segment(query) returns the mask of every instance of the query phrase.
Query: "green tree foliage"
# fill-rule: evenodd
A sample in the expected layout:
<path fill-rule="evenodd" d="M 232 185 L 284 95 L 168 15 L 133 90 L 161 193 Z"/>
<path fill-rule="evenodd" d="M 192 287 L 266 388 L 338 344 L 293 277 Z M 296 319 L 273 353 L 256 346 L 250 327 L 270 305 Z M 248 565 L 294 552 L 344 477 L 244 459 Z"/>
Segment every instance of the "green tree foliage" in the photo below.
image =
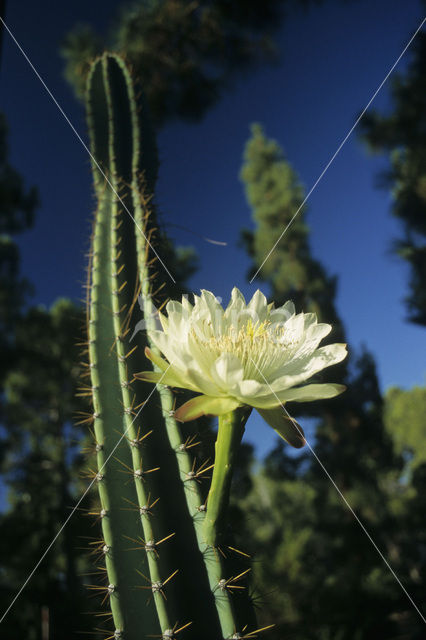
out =
<path fill-rule="evenodd" d="M 426 452 L 422 444 L 426 438 L 426 388 L 417 386 L 409 390 L 404 390 L 394 386 L 388 390 L 385 397 L 385 408 L 384 417 L 386 427 L 394 442 L 398 453 L 403 454 L 407 461 L 408 468 L 412 471 L 422 464 L 426 463 Z"/>
<path fill-rule="evenodd" d="M 266 54 L 271 54 L 272 46 L 267 34 L 279 25 L 282 6 L 288 3 L 281 0 L 235 2 L 203 0 L 199 2 L 187 2 L 183 0 L 151 0 L 135 2 L 122 12 L 115 24 L 108 44 L 110 48 L 124 54 L 132 65 L 136 75 L 142 81 L 155 122 L 159 125 L 172 118 L 198 119 L 216 103 L 235 71 L 247 68 Z M 88 57 L 101 50 L 101 42 L 87 26 L 79 26 L 68 35 L 63 47 L 63 54 L 66 61 L 66 78 L 72 82 L 80 98 L 83 94 Z"/>
<path fill-rule="evenodd" d="M 50 310 L 31 308 L 15 325 L 15 358 L 4 383 L 5 405 L 4 426 L 7 430 L 8 450 L 2 469 L 8 488 L 8 507 L 0 519 L 0 584 L 1 600 L 5 607 L 24 583 L 29 573 L 59 531 L 82 488 L 77 476 L 82 466 L 81 449 L 81 434 L 70 422 L 78 408 L 86 409 L 75 395 L 81 383 L 78 359 L 80 348 L 76 345 L 83 323 L 81 311 L 68 301 L 59 299 Z M 43 562 L 43 568 L 34 575 L 17 606 L 12 609 L 1 626 L 6 638 L 24 637 L 36 640 L 41 637 L 40 619 L 42 606 L 49 608 L 51 637 L 62 637 L 85 630 L 90 622 L 83 614 L 85 609 L 83 587 L 80 575 L 85 565 L 77 548 L 88 543 L 81 538 L 95 535 L 87 519 L 75 517 L 69 523 Z"/>
<path fill-rule="evenodd" d="M 7 137 L 8 133 L 6 121 L 4 115 L 0 113 L 0 350 L 2 354 L 0 366 L 0 384 L 12 360 L 14 326 L 29 289 L 29 284 L 20 274 L 20 259 L 18 246 L 15 241 L 14 236 L 30 228 L 33 223 L 33 215 L 38 201 L 37 190 L 33 187 L 27 189 L 21 176 L 10 164 L 8 158 L 9 154 Z"/>
<path fill-rule="evenodd" d="M 244 183 L 248 202 L 253 211 L 253 217 L 256 227 L 255 232 L 247 230 L 243 231 L 243 241 L 254 264 L 248 276 L 253 276 L 278 240 L 283 231 L 290 222 L 297 210 L 301 208 L 304 198 L 304 189 L 298 177 L 286 159 L 283 152 L 277 142 L 266 138 L 260 125 L 256 124 L 252 126 L 252 136 L 246 146 L 241 176 Z M 292 299 L 298 309 L 317 313 L 322 320 L 332 323 L 335 328 L 333 341 L 343 339 L 342 327 L 334 303 L 336 288 L 336 278 L 327 275 L 322 265 L 312 257 L 309 245 L 309 228 L 306 223 L 304 207 L 291 224 L 283 242 L 279 242 L 259 272 L 259 277 L 270 285 L 272 297 L 277 304 L 282 304 L 288 299 Z"/>
<path fill-rule="evenodd" d="M 9 163 L 6 120 L 0 114 L 0 352 L 0 478 L 3 486 L 8 486 L 7 505 L 2 505 L 0 520 L 0 600 L 5 610 L 69 514 L 75 498 L 81 461 L 81 432 L 71 429 L 72 416 L 82 403 L 75 395 L 79 361 L 76 343 L 82 334 L 82 313 L 68 301 L 60 301 L 49 311 L 37 308 L 27 308 L 31 285 L 20 273 L 20 253 L 14 236 L 31 228 L 38 199 L 36 188 L 26 188 L 22 176 Z M 37 574 L 2 624 L 4 636 L 13 639 L 21 637 L 37 640 L 41 637 L 41 606 L 49 607 L 52 627 L 57 637 L 65 637 L 70 629 L 83 630 L 91 625 L 89 616 L 82 617 L 74 611 L 84 611 L 82 596 L 82 581 L 76 572 L 84 563 L 77 551 L 79 533 L 94 536 L 88 521 L 75 518 L 45 561 L 44 569 Z"/>
<path fill-rule="evenodd" d="M 423 596 L 422 592 L 426 567 L 426 519 L 423 505 L 426 485 L 426 463 L 423 445 L 426 427 L 425 419 L 426 413 L 426 389 L 421 387 L 404 390 L 395 387 L 388 390 L 385 396 L 384 414 L 386 427 L 393 439 L 396 450 L 402 453 L 405 462 L 404 481 L 398 485 L 398 491 L 393 497 L 391 507 L 397 521 L 394 552 L 403 566 L 403 574 L 408 577 L 406 585 L 415 601 L 421 604 Z M 407 619 L 407 637 L 421 637 L 411 618 Z"/>
<path fill-rule="evenodd" d="M 224 91 L 229 88 L 237 72 L 241 73 L 264 61 L 276 60 L 277 50 L 272 38 L 287 11 L 312 4 L 313 0 L 265 0 L 261 2 L 254 0 L 201 0 L 197 2 L 182 0 L 137 0 L 121 11 L 113 26 L 109 38 L 99 38 L 88 25 L 79 25 L 68 35 L 62 47 L 62 54 L 66 63 L 65 74 L 79 97 L 83 96 L 89 60 L 106 47 L 125 55 L 144 88 L 157 127 L 172 119 L 199 120 L 220 99 Z"/>
<path fill-rule="evenodd" d="M 411 63 L 404 75 L 400 74 L 394 77 L 392 84 L 392 105 L 388 113 L 372 112 L 366 115 L 362 121 L 364 138 L 373 152 L 387 154 L 390 166 L 383 178 L 382 183 L 391 190 L 393 198 L 392 213 L 401 221 L 402 235 L 395 243 L 395 252 L 408 263 L 410 271 L 409 294 L 406 299 L 409 321 L 426 326 L 426 33 L 420 32 L 417 37 L 413 49 Z"/>
<path fill-rule="evenodd" d="M 253 490 L 244 498 L 243 505 L 248 511 L 246 526 L 258 560 L 256 574 L 264 623 L 278 623 L 270 637 L 315 638 L 363 639 L 389 637 L 405 631 L 405 622 L 409 621 L 413 635 L 420 632 L 421 622 L 361 528 L 317 460 L 307 453 L 294 461 L 280 444 L 266 460 L 261 470 L 253 477 Z M 412 581 L 396 542 L 400 531 L 396 516 L 400 507 L 399 484 L 401 461 L 394 453 L 393 443 L 383 425 L 383 403 L 372 356 L 365 349 L 357 358 L 351 357 L 347 365 L 332 368 L 327 374 L 333 381 L 346 383 L 347 391 L 335 401 L 288 407 L 291 414 L 315 417 L 315 435 L 311 437 L 315 453 L 386 556 L 390 557 L 409 585 Z M 244 242 L 253 261 L 252 274 L 257 270 L 303 201 L 304 193 L 299 180 L 277 143 L 267 138 L 257 124 L 246 147 L 241 175 L 255 224 L 254 231 L 244 231 Z M 343 338 L 344 330 L 335 306 L 336 281 L 312 255 L 304 210 L 301 210 L 258 275 L 270 286 L 272 298 L 282 303 L 289 298 L 295 300 L 298 310 L 315 311 L 321 320 L 336 325 L 333 341 Z"/>

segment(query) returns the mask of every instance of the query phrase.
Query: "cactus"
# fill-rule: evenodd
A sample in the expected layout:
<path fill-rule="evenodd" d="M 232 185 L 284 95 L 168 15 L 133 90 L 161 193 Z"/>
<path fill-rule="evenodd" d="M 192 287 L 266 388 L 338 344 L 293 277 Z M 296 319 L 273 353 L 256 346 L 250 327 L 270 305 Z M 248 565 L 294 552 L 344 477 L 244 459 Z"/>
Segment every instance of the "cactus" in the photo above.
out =
<path fill-rule="evenodd" d="M 153 276 L 154 264 L 161 270 L 155 248 L 155 223 L 152 202 L 158 164 L 154 138 L 141 96 L 136 97 L 133 79 L 124 61 L 118 55 L 106 53 L 93 62 L 87 84 L 87 108 L 97 209 L 95 217 L 89 273 L 88 344 L 96 456 L 96 468 L 92 469 L 99 493 L 102 538 L 95 547 L 105 562 L 106 576 L 104 585 L 93 585 L 109 603 L 114 625 L 113 637 L 135 640 L 147 637 L 211 640 L 245 637 L 255 627 L 254 616 L 246 591 L 234 589 L 238 574 L 245 576 L 249 566 L 241 568 L 242 556 L 236 561 L 223 541 L 225 529 L 222 516 L 208 522 L 198 481 L 208 464 L 197 470 L 193 467 L 192 442 L 182 435 L 180 426 L 173 417 L 174 398 L 170 388 L 160 384 L 155 387 L 135 379 L 135 373 L 145 367 L 144 348 L 150 348 L 155 362 L 155 349 L 143 331 L 131 339 L 133 330 L 141 316 L 136 303 L 139 293 L 146 327 L 154 328 L 154 289 L 162 284 Z M 229 491 L 228 476 L 223 481 Z"/>

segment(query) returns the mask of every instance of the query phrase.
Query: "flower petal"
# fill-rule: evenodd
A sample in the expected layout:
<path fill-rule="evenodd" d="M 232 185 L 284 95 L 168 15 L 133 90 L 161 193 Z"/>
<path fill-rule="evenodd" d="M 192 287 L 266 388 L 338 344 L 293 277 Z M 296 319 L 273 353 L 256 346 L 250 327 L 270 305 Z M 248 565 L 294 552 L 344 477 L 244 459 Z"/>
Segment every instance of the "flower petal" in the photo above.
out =
<path fill-rule="evenodd" d="M 231 295 L 231 299 L 224 313 L 224 317 L 226 321 L 228 326 L 236 326 L 237 322 L 238 316 L 246 307 L 245 299 L 242 293 L 235 287 L 233 287 Z"/>
<path fill-rule="evenodd" d="M 147 358 L 153 362 L 160 370 L 164 371 L 170 367 L 169 363 L 164 359 L 148 347 L 145 347 L 145 354 Z"/>
<path fill-rule="evenodd" d="M 253 321 L 261 323 L 265 320 L 267 315 L 268 309 L 268 305 L 267 300 L 263 293 L 258 289 L 253 296 L 248 304 L 247 308 L 251 313 Z"/>
<path fill-rule="evenodd" d="M 303 402 L 312 401 L 319 399 L 331 398 L 339 395 L 346 390 L 345 385 L 333 383 L 325 383 L 323 384 L 311 384 L 296 388 L 291 388 L 276 394 L 282 404 L 283 403 L 289 401 L 299 401 Z"/>
<path fill-rule="evenodd" d="M 294 447 L 299 448 L 303 447 L 306 443 L 303 430 L 297 422 L 286 414 L 282 406 L 280 406 L 275 408 L 266 410 L 262 409 L 258 409 L 259 413 L 268 424 L 273 427 L 276 432 L 289 444 Z"/>
<path fill-rule="evenodd" d="M 168 319 L 165 315 L 160 312 L 158 312 L 159 319 L 163 329 L 163 331 L 167 333 L 168 329 Z"/>
<path fill-rule="evenodd" d="M 210 316 L 211 324 L 215 333 L 219 333 L 222 328 L 222 320 L 224 313 L 224 311 L 221 305 L 218 301 L 214 294 L 206 290 L 202 289 L 201 292 L 201 299 L 204 303 L 207 309 Z"/>
<path fill-rule="evenodd" d="M 231 394 L 237 383 L 243 380 L 244 374 L 243 368 L 241 362 L 238 357 L 231 353 L 223 353 L 213 364 L 211 368 L 211 375 L 214 381 L 221 390 L 228 390 Z"/>
<path fill-rule="evenodd" d="M 136 379 L 148 382 L 165 385 L 173 387 L 177 387 L 186 388 L 186 385 L 175 376 L 173 374 L 171 371 L 163 372 L 145 371 L 143 372 L 135 373 L 134 376 Z"/>
<path fill-rule="evenodd" d="M 204 415 L 221 415 L 234 410 L 239 406 L 239 402 L 230 398 L 223 398 L 201 395 L 190 400 L 180 407 L 174 414 L 176 420 L 183 422 L 193 420 Z"/>
<path fill-rule="evenodd" d="M 281 388 L 285 388 L 299 384 L 325 368 L 341 362 L 347 356 L 347 349 L 346 344 L 340 343 L 334 343 L 320 348 L 316 350 L 311 354 L 304 355 L 300 358 L 295 358 L 290 360 L 281 367 L 276 373 L 277 377 L 272 383 L 273 390 L 277 391 Z"/>
<path fill-rule="evenodd" d="M 149 331 L 149 336 L 152 341 L 159 350 L 167 359 L 171 363 L 173 363 L 173 367 L 178 367 L 184 370 L 194 359 L 188 354 L 182 341 L 179 342 L 174 340 L 170 335 L 158 330 Z"/>
<path fill-rule="evenodd" d="M 200 372 L 190 367 L 187 371 L 187 376 L 188 380 L 192 383 L 191 389 L 197 392 L 201 393 L 205 395 L 217 397 L 221 396 L 223 392 L 221 388 L 211 380 L 211 378 Z"/>
<path fill-rule="evenodd" d="M 288 301 L 282 306 L 277 308 L 271 307 L 269 319 L 272 323 L 276 323 L 283 324 L 293 316 L 294 316 L 296 312 L 294 303 L 292 301 Z"/>

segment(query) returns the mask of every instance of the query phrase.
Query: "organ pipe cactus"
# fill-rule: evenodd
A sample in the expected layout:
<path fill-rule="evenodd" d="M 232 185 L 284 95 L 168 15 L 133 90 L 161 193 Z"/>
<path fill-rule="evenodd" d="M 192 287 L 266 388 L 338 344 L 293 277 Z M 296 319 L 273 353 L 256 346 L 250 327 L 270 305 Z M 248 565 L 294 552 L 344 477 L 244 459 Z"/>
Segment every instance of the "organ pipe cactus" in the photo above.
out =
<path fill-rule="evenodd" d="M 155 310 L 155 291 L 163 288 L 162 277 L 173 278 L 157 253 L 153 199 L 158 165 L 155 140 L 140 93 L 137 98 L 131 74 L 119 55 L 105 53 L 92 64 L 87 87 L 87 107 L 95 190 L 97 201 L 89 274 L 88 316 L 89 392 L 92 397 L 96 464 L 92 472 L 98 487 L 102 539 L 96 543 L 95 551 L 104 563 L 98 572 L 105 577 L 104 583 L 91 585 L 109 603 L 114 626 L 111 638 L 134 640 L 145 637 L 232 640 L 259 636 L 246 586 L 251 563 L 248 555 L 231 545 L 226 519 L 233 467 L 249 413 L 254 407 L 285 441 L 298 448 L 305 443 L 303 431 L 284 409 L 285 402 L 330 398 L 344 391 L 343 385 L 306 383 L 314 374 L 346 357 L 346 344 L 317 345 L 332 330 L 329 324 L 318 324 L 315 314 L 297 314 L 291 301 L 276 310 L 258 290 L 248 304 L 236 287 L 225 310 L 211 293 L 203 290 L 201 297 L 166 304 L 167 317 Z M 204 415 L 219 415 L 214 464 L 194 458 L 195 438 L 182 433 L 182 424 Z M 172 388 L 186 389 L 201 394 L 176 408 Z M 213 476 L 206 503 L 197 483 L 213 467 Z M 151 371 L 141 371 L 146 355 L 153 365 Z M 133 332 L 140 324 L 139 299 L 145 331 Z M 156 327 L 156 316 L 161 320 L 162 331 Z"/>
<path fill-rule="evenodd" d="M 206 510 L 198 482 L 209 466 L 207 461 L 195 468 L 192 445 L 174 417 L 174 395 L 159 377 L 157 386 L 135 379 L 135 374 L 145 367 L 144 349 L 150 350 L 154 373 L 162 371 L 155 363 L 159 353 L 155 344 L 149 342 L 149 330 L 155 330 L 154 292 L 169 276 L 158 262 L 155 244 L 155 224 L 152 200 L 157 172 L 157 159 L 155 142 L 141 96 L 136 97 L 133 79 L 124 61 L 118 55 L 105 53 L 92 64 L 87 87 L 87 108 L 95 191 L 97 201 L 89 269 L 88 338 L 90 389 L 93 402 L 93 426 L 96 462 L 92 470 L 98 489 L 102 537 L 96 547 L 105 577 L 104 584 L 92 585 L 109 605 L 114 625 L 111 637 L 138 640 L 147 637 L 211 640 L 254 637 L 256 627 L 254 614 L 244 585 L 250 568 L 249 559 L 225 543 L 223 518 L 209 525 L 210 537 L 206 540 L 205 527 Z M 147 330 L 132 336 L 134 328 L 140 320 L 138 296 Z"/>

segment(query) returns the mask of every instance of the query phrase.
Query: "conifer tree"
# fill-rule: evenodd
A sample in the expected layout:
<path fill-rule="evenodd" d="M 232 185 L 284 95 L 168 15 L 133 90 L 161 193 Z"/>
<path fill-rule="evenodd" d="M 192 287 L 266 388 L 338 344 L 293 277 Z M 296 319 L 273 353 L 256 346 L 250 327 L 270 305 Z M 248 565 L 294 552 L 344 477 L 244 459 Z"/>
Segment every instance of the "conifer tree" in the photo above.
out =
<path fill-rule="evenodd" d="M 9 164 L 8 135 L 7 123 L 4 115 L 0 113 L 0 349 L 2 356 L 0 363 L 0 384 L 12 361 L 14 337 L 14 326 L 24 302 L 30 290 L 29 283 L 21 276 L 19 250 L 14 236 L 28 229 L 33 225 L 33 216 L 38 200 L 37 190 L 33 187 L 27 189 L 20 174 Z"/>
<path fill-rule="evenodd" d="M 262 561 L 257 575 L 262 592 L 274 591 L 264 603 L 265 623 L 280 619 L 276 634 L 277 639 L 288 633 L 295 638 L 351 638 L 390 637 L 398 628 L 394 621 L 395 613 L 402 609 L 411 617 L 410 607 L 393 578 L 316 460 L 304 456 L 295 467 L 280 446 L 271 454 L 254 480 L 254 491 L 245 499 L 251 513 L 247 520 L 257 553 Z M 389 500 L 400 470 L 400 460 L 394 455 L 392 443 L 383 425 L 383 407 L 373 357 L 365 351 L 347 365 L 332 368 L 332 379 L 347 385 L 347 391 L 332 403 L 326 401 L 287 408 L 292 415 L 316 417 L 317 425 L 313 445 L 316 454 L 386 555 L 391 547 L 395 524 L 389 506 Z M 260 126 L 255 124 L 246 147 L 241 175 L 255 224 L 254 231 L 245 231 L 243 237 L 253 264 L 250 275 L 255 273 L 303 201 L 304 193 L 300 181 L 277 143 L 266 138 Z M 344 338 L 344 330 L 335 306 L 336 278 L 328 275 L 321 263 L 312 256 L 305 210 L 302 209 L 258 274 L 270 287 L 271 298 L 282 304 L 286 299 L 293 299 L 298 311 L 314 311 L 321 321 L 333 324 L 336 328 L 331 341 Z"/>
<path fill-rule="evenodd" d="M 0 520 L 0 588 L 4 607 L 10 603 L 37 562 L 60 530 L 83 487 L 80 477 L 82 466 L 81 446 L 83 438 L 82 430 L 72 425 L 77 410 L 86 411 L 86 407 L 78 396 L 77 390 L 82 384 L 78 362 L 80 348 L 76 344 L 82 332 L 83 319 L 81 310 L 69 301 L 59 299 L 50 310 L 31 308 L 17 321 L 15 329 L 15 357 L 4 383 L 5 408 L 4 423 L 8 438 L 8 451 L 3 461 L 3 479 L 8 485 L 8 505 Z M 83 590 L 82 574 L 87 566 L 78 548 L 88 546 L 87 537 L 95 538 L 96 534 L 88 518 L 81 518 L 81 514 L 72 518 L 44 560 L 43 565 L 30 581 L 17 606 L 12 609 L 2 624 L 2 631 L 10 638 L 26 637 L 37 640 L 41 637 L 41 613 L 43 608 L 49 612 L 51 637 L 65 637 L 85 630 L 94 622 L 82 614 L 89 608 L 84 604 L 87 595 Z M 90 503 L 87 498 L 80 507 L 87 510 Z"/>
<path fill-rule="evenodd" d="M 90 60 L 106 47 L 125 56 L 143 85 L 156 126 L 160 126 L 177 118 L 192 121 L 198 121 L 216 104 L 238 75 L 257 67 L 260 63 L 276 61 L 277 57 L 277 46 L 273 39 L 278 29 L 291 12 L 304 9 L 319 0 L 232 0 L 200 0 L 194 3 L 183 0 L 136 0 L 121 11 L 112 24 L 109 36 L 99 35 L 88 25 L 78 25 L 67 36 L 62 47 L 62 54 L 66 63 L 65 75 L 79 97 L 83 96 Z"/>
<path fill-rule="evenodd" d="M 417 36 L 414 45 L 410 64 L 407 71 L 394 77 L 391 90 L 392 102 L 390 110 L 384 113 L 373 112 L 366 114 L 362 121 L 364 138 L 372 152 L 386 154 L 390 168 L 382 175 L 381 184 L 391 191 L 393 197 L 392 214 L 401 222 L 401 234 L 399 239 L 394 242 L 394 250 L 409 266 L 409 293 L 405 300 L 408 313 L 408 318 L 411 322 L 425 326 L 426 322 L 426 32 L 420 32 Z"/>
<path fill-rule="evenodd" d="M 37 189 L 26 187 L 22 177 L 9 162 L 7 127 L 4 116 L 0 115 L 0 349 L 2 356 L 0 362 L 0 480 L 7 489 L 0 519 L 0 600 L 4 610 L 19 590 L 68 515 L 79 487 L 81 431 L 72 430 L 71 422 L 82 401 L 76 397 L 78 350 L 75 344 L 80 340 L 83 318 L 80 310 L 70 302 L 60 301 L 50 310 L 27 307 L 32 288 L 20 271 L 20 256 L 15 235 L 31 228 L 38 199 Z M 41 636 L 41 609 L 46 606 L 50 609 L 51 629 L 57 637 L 64 637 L 73 629 L 81 631 L 92 625 L 87 615 L 82 618 L 82 578 L 76 573 L 85 565 L 78 550 L 78 535 L 93 535 L 88 520 L 75 519 L 49 555 L 43 570 L 36 575 L 21 598 L 17 608 L 13 608 L 2 623 L 2 633 L 9 638 L 25 637 L 29 640 L 39 640 Z"/>

